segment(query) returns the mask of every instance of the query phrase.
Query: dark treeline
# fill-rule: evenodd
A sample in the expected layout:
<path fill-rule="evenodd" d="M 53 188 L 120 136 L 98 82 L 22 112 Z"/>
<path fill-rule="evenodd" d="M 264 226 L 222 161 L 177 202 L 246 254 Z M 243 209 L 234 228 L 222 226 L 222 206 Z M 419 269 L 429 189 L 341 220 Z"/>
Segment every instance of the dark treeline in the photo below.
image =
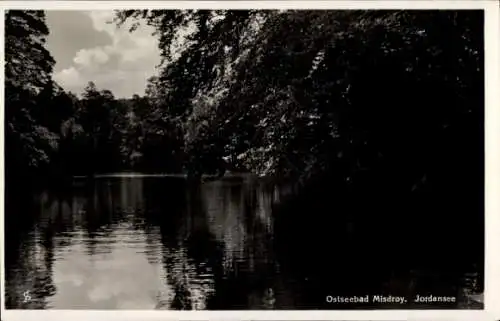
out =
<path fill-rule="evenodd" d="M 227 169 L 247 171 L 264 176 L 300 182 L 301 192 L 290 205 L 296 214 L 276 219 L 286 221 L 285 227 L 316 230 L 317 242 L 341 244 L 336 255 L 348 260 L 383 262 L 376 266 L 357 265 L 364 271 L 344 271 L 370 276 L 367 271 L 387 270 L 388 266 L 435 269 L 458 274 L 468 269 L 482 271 L 483 255 L 484 106 L 483 11 L 261 11 L 137 10 L 116 12 L 116 24 L 134 21 L 155 26 L 163 59 L 156 76 L 150 79 L 144 95 L 125 100 L 115 99 L 110 91 L 97 89 L 91 82 L 79 99 L 59 87 L 50 79 L 54 61 L 43 45 L 48 32 L 42 12 L 9 11 L 6 16 L 6 171 L 8 178 L 47 173 L 81 175 L 122 170 L 161 172 L 184 172 L 196 177 L 202 174 L 223 174 Z M 297 238 L 292 237 L 283 244 L 313 256 Z M 172 50 L 181 34 L 187 31 L 186 44 L 181 50 Z M 356 233 L 347 235 L 346 226 L 355 226 Z M 335 224 L 317 224 L 319 220 L 335 220 Z M 354 234 L 354 241 L 345 241 Z"/>
<path fill-rule="evenodd" d="M 50 78 L 55 61 L 45 47 L 45 39 L 49 31 L 45 24 L 43 11 L 9 11 L 6 17 L 6 164 L 8 177 L 18 182 L 19 178 L 29 179 L 40 175 L 56 177 L 83 175 L 124 170 L 136 170 L 158 172 L 178 172 L 182 169 L 180 153 L 183 149 L 182 136 L 164 125 L 164 120 L 154 107 L 152 94 L 142 97 L 135 95 L 129 99 L 116 99 L 111 91 L 104 89 L 98 89 L 92 81 L 82 90 L 81 99 L 71 92 L 67 92 Z"/>

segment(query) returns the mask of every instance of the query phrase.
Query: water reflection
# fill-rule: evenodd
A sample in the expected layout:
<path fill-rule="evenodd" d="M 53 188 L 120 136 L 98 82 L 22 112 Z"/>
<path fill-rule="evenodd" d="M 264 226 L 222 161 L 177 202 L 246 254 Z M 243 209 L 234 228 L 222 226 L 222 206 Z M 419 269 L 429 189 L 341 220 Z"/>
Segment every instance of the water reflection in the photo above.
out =
<path fill-rule="evenodd" d="M 33 221 L 25 234 L 7 240 L 11 250 L 7 258 L 6 298 L 7 308 L 108 309 L 213 309 L 247 308 L 256 309 L 274 308 L 276 304 L 276 292 L 283 292 L 277 281 L 278 266 L 273 258 L 272 241 L 272 192 L 267 191 L 264 186 L 250 182 L 218 181 L 192 187 L 184 179 L 133 178 L 117 177 L 75 182 L 72 187 L 56 191 L 46 190 L 34 196 Z M 30 300 L 24 302 L 25 293 L 30 294 Z M 9 209 L 10 216 L 15 209 Z"/>
<path fill-rule="evenodd" d="M 333 307 L 325 301 L 326 295 L 350 294 L 367 295 L 371 289 L 380 293 L 409 296 L 418 293 L 450 292 L 450 281 L 435 272 L 411 271 L 397 274 L 379 273 L 384 266 L 375 260 L 377 253 L 372 246 L 362 247 L 346 241 L 360 239 L 363 230 L 355 219 L 346 223 L 345 217 L 330 215 L 325 205 L 289 201 L 297 192 L 292 187 L 279 188 L 251 178 L 229 179 L 194 185 L 181 178 L 115 177 L 76 181 L 69 187 L 36 193 L 31 201 L 24 200 L 6 207 L 6 308 L 48 309 L 204 309 L 219 310 L 242 309 L 292 309 L 317 308 L 328 309 L 371 308 L 367 306 L 338 305 Z M 323 214 L 324 220 L 319 222 L 320 214 L 309 220 L 309 212 Z"/>

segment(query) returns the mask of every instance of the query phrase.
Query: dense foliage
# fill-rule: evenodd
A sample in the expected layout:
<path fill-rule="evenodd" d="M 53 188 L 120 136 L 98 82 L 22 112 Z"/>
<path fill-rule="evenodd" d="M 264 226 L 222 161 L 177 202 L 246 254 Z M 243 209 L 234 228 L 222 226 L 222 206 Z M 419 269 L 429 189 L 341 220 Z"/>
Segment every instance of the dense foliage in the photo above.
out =
<path fill-rule="evenodd" d="M 5 16 L 5 120 L 6 166 L 11 170 L 10 165 L 22 163 L 28 170 L 49 162 L 49 153 L 57 147 L 57 139 L 54 134 L 41 124 L 41 120 L 36 118 L 39 105 L 37 99 L 40 92 L 52 85 L 50 75 L 55 62 L 45 47 L 45 38 L 49 32 L 44 21 L 44 13 L 37 11 L 8 11 Z M 12 171 L 7 170 L 7 175 Z"/>
<path fill-rule="evenodd" d="M 422 166 L 408 177 L 399 176 L 409 188 L 421 186 L 417 183 L 428 174 L 423 167 L 436 158 L 433 145 L 445 143 L 439 139 L 469 122 L 480 133 L 477 119 L 482 117 L 482 12 L 337 11 L 126 11 L 116 14 L 120 23 L 131 17 L 144 18 L 157 29 L 164 61 L 156 83 L 159 106 L 165 116 L 183 122 L 187 154 L 208 171 L 224 157 L 233 167 L 242 167 L 259 174 L 289 174 L 293 172 L 309 175 L 323 172 L 328 167 L 337 168 L 351 183 L 357 175 L 382 163 L 403 167 Z M 188 32 L 183 50 L 174 50 L 178 36 Z"/>
<path fill-rule="evenodd" d="M 407 270 L 418 267 L 440 270 L 452 280 L 465 269 L 483 269 L 471 264 L 483 261 L 484 127 L 483 13 L 479 11 L 205 11 L 199 10 L 157 11 L 117 11 L 117 22 L 122 23 L 130 19 L 144 21 L 155 27 L 164 60 L 155 83 L 158 112 L 183 128 L 187 170 L 192 174 L 222 172 L 227 168 L 247 170 L 260 175 L 295 179 L 303 189 L 289 206 L 292 210 L 276 225 L 299 231 L 316 230 L 316 243 L 344 244 L 344 255 L 337 246 L 336 259 L 359 262 L 360 271 L 344 271 L 341 275 L 352 274 L 365 276 L 360 282 L 369 282 L 374 273 L 382 274 L 402 266 Z M 319 257 L 304 247 L 303 239 L 293 237 L 283 245 Z M 366 270 L 367 262 L 385 262 L 378 265 Z M 325 274 L 331 273 L 331 265 L 325 262 Z M 178 42 L 183 38 L 186 45 L 179 49 Z M 354 233 L 345 226 L 356 226 Z M 305 221 L 303 213 L 312 213 Z M 300 266 L 297 261 L 287 266 Z"/>
<path fill-rule="evenodd" d="M 184 167 L 194 173 L 223 171 L 227 168 L 247 170 L 258 174 L 283 176 L 299 174 L 306 178 L 329 168 L 340 173 L 350 184 L 373 169 L 384 165 L 399 173 L 398 168 L 415 168 L 415 172 L 395 177 L 411 189 L 419 189 L 430 174 L 430 166 L 436 167 L 436 153 L 455 158 L 454 154 L 440 148 L 450 142 L 470 143 L 479 146 L 474 139 L 458 140 L 451 133 L 463 133 L 463 127 L 481 134 L 482 100 L 482 12 L 342 11 L 146 11 L 117 11 L 117 21 L 120 25 L 130 18 L 141 18 L 156 27 L 163 59 L 158 76 L 150 78 L 145 96 L 116 101 L 111 92 L 97 89 L 91 82 L 80 99 L 58 87 L 50 78 L 54 61 L 44 46 L 47 29 L 42 11 L 9 11 L 6 20 L 6 62 L 7 132 L 12 148 L 23 146 L 23 165 L 38 167 L 50 162 L 54 152 L 63 153 L 62 145 L 95 160 L 96 164 L 70 165 L 78 172 L 106 171 L 140 166 L 156 171 L 180 171 Z M 76 160 L 83 158 L 67 151 Z"/>

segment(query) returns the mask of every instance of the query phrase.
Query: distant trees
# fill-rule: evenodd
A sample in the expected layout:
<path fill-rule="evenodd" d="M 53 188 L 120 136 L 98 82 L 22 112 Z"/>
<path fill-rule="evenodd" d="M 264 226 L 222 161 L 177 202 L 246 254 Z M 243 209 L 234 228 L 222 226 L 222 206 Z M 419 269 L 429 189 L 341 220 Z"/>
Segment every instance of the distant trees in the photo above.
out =
<path fill-rule="evenodd" d="M 144 97 L 133 97 L 134 114 L 137 120 L 137 126 L 142 129 L 138 137 L 140 144 L 139 154 L 141 155 L 138 166 L 142 171 L 151 172 L 172 172 L 177 173 L 183 171 L 184 147 L 184 136 L 181 120 L 178 115 L 167 112 L 162 89 L 157 85 L 158 77 L 151 77 L 148 81 L 146 93 Z"/>
<path fill-rule="evenodd" d="M 106 172 L 137 168 L 151 171 L 180 171 L 183 167 L 177 159 L 182 149 L 182 133 L 178 130 L 171 130 L 170 120 L 158 116 L 157 107 L 151 102 L 159 96 L 152 87 L 148 92 L 148 96 L 117 100 L 109 90 L 99 90 L 92 81 L 84 88 L 81 100 L 72 93 L 65 92 L 51 77 L 55 62 L 45 46 L 46 38 L 49 32 L 43 11 L 7 11 L 5 24 L 6 28 L 5 113 L 6 172 L 13 185 L 22 185 L 21 177 L 28 178 L 40 175 L 49 175 L 53 178 L 71 175 L 87 175 L 100 172 Z M 171 135 L 171 139 L 167 138 L 166 134 Z"/>

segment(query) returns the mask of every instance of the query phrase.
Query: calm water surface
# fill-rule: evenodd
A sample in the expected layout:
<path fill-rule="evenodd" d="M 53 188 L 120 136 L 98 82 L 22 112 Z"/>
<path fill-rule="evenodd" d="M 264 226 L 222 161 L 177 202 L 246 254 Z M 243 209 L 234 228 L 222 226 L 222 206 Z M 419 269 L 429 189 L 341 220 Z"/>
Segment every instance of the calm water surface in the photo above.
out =
<path fill-rule="evenodd" d="M 16 248 L 8 251 L 6 295 L 8 308 L 107 309 L 166 309 L 251 308 L 258 309 L 273 308 L 279 299 L 282 306 L 287 304 L 285 297 L 279 298 L 286 292 L 278 275 L 279 267 L 273 256 L 273 219 L 270 208 L 276 193 L 262 184 L 237 179 L 205 183 L 200 187 L 189 186 L 182 178 L 108 177 L 87 181 L 75 181 L 73 187 L 61 192 L 45 191 L 35 196 L 34 223 L 18 235 L 9 236 L 9 245 L 16 244 Z M 29 302 L 23 302 L 26 295 L 30 297 Z"/>
<path fill-rule="evenodd" d="M 197 186 L 190 185 L 182 177 L 129 177 L 109 176 L 90 180 L 76 179 L 71 186 L 57 191 L 48 189 L 31 196 L 32 201 L 21 202 L 23 206 L 9 207 L 6 211 L 9 218 L 22 218 L 14 222 L 8 221 L 6 232 L 6 308 L 47 309 L 288 309 L 312 308 L 329 309 L 348 308 L 325 303 L 325 295 L 333 295 L 339 281 L 345 281 L 352 294 L 365 295 L 370 279 L 368 272 L 377 266 L 369 256 L 370 247 L 347 247 L 349 239 L 357 236 L 342 224 L 309 223 L 308 213 L 300 212 L 293 229 L 289 224 L 292 220 L 287 216 L 286 223 L 277 224 L 272 206 L 291 193 L 290 189 L 276 188 L 250 178 L 234 178 L 210 182 Z M 390 293 L 405 293 L 408 280 L 400 282 L 394 278 L 390 280 Z M 322 241 L 317 237 L 329 237 L 331 242 Z M 342 263 L 358 259 L 355 265 Z M 334 276 L 337 283 L 327 283 Z M 364 254 L 367 262 L 360 261 Z"/>

